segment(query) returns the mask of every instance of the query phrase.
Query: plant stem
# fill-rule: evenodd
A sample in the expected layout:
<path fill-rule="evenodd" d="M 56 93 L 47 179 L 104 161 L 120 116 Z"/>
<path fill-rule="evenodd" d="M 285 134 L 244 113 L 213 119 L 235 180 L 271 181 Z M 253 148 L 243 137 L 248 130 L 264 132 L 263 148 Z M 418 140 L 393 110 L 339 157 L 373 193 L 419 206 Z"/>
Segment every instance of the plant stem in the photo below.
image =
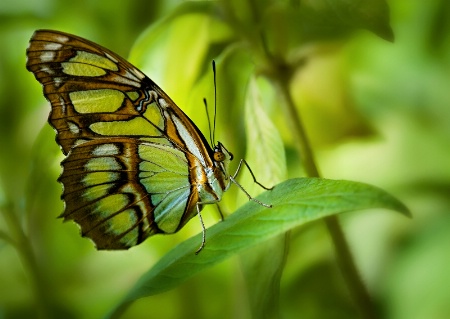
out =
<path fill-rule="evenodd" d="M 9 203 L 9 204 L 5 206 L 3 211 L 6 223 L 11 234 L 12 235 L 7 235 L 10 244 L 14 246 L 18 254 L 25 269 L 28 271 L 36 300 L 37 313 L 36 318 L 52 318 L 51 309 L 51 302 L 49 286 L 45 281 L 29 239 L 25 233 L 19 219 L 19 214 L 13 205 Z"/>
<path fill-rule="evenodd" d="M 334 245 L 338 263 L 353 299 L 360 311 L 363 318 L 369 319 L 373 319 L 377 318 L 375 308 L 368 292 L 360 276 L 342 229 L 336 216 L 332 216 L 324 219 Z M 293 101 L 289 88 L 289 82 L 290 78 L 282 75 L 283 70 L 280 70 L 274 74 L 279 75 L 272 78 L 279 93 L 284 100 L 285 111 L 290 130 L 293 134 L 297 149 L 300 156 L 303 160 L 306 173 L 308 177 L 320 177 L 319 171 L 315 162 L 313 152 L 302 123 L 300 115 Z"/>

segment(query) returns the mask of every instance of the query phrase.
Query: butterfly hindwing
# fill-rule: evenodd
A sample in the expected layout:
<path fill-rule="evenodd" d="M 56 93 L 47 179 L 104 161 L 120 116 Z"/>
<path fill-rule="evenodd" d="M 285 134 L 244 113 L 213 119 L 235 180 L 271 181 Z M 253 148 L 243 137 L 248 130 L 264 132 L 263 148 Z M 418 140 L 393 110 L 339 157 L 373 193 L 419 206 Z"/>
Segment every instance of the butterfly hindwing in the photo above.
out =
<path fill-rule="evenodd" d="M 151 235 L 158 233 L 173 233 L 183 226 L 188 219 L 193 207 L 188 201 L 191 191 L 186 157 L 182 152 L 166 145 L 142 142 L 132 138 L 110 138 L 107 143 L 99 139 L 83 143 L 73 148 L 62 164 L 63 173 L 58 180 L 65 186 L 62 197 L 67 205 L 62 217 L 66 220 L 74 220 L 80 225 L 83 235 L 93 239 L 99 249 L 124 249 L 138 244 Z"/>

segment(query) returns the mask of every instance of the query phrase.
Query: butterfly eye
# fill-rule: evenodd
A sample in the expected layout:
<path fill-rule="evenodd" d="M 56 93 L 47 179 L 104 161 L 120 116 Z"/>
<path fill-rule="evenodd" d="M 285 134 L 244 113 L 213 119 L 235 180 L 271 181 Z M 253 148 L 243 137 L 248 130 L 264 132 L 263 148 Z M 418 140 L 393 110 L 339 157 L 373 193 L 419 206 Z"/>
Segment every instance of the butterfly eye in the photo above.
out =
<path fill-rule="evenodd" d="M 234 156 L 231 152 L 229 152 L 230 160 L 231 162 L 233 160 Z"/>
<path fill-rule="evenodd" d="M 225 156 L 224 153 L 220 152 L 221 151 L 216 151 L 214 154 L 214 160 L 217 162 L 221 162 L 225 160 Z"/>

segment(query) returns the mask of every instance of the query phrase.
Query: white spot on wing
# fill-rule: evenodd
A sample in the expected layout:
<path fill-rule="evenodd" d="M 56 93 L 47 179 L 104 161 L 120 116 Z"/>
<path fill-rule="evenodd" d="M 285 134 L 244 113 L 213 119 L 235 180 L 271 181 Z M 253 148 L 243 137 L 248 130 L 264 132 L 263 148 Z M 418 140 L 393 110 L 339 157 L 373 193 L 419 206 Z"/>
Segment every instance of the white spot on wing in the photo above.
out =
<path fill-rule="evenodd" d="M 163 98 L 159 98 L 158 101 L 161 107 L 166 108 L 167 108 L 168 104 Z"/>
<path fill-rule="evenodd" d="M 49 42 L 44 45 L 44 50 L 53 51 L 59 50 L 62 46 L 62 44 L 58 43 Z"/>
<path fill-rule="evenodd" d="M 55 87 L 59 88 L 63 83 L 63 79 L 58 77 L 56 77 L 53 79 L 54 85 Z"/>
<path fill-rule="evenodd" d="M 66 105 L 64 100 L 61 96 L 59 97 L 61 108 L 62 115 L 63 114 L 67 113 L 66 112 Z"/>
<path fill-rule="evenodd" d="M 137 81 L 133 81 L 133 79 L 130 79 L 126 77 L 120 76 L 114 76 L 112 79 L 112 81 L 118 82 L 123 84 L 138 88 L 140 88 L 140 83 L 136 80 Z"/>
<path fill-rule="evenodd" d="M 149 91 L 150 99 L 149 101 L 157 101 L 157 99 L 159 96 L 154 90 L 150 90 L 152 91 Z"/>
<path fill-rule="evenodd" d="M 63 35 L 55 35 L 55 39 L 60 42 L 63 43 L 65 43 L 69 41 L 69 38 Z"/>
<path fill-rule="evenodd" d="M 41 62 L 50 62 L 54 60 L 55 58 L 55 52 L 53 51 L 44 51 L 46 52 L 42 52 L 42 55 L 41 53 L 40 58 Z"/>
<path fill-rule="evenodd" d="M 98 146 L 92 151 L 92 155 L 97 156 L 119 155 L 119 148 L 114 144 L 104 144 Z"/>
<path fill-rule="evenodd" d="M 82 144 L 88 141 L 89 140 L 83 139 L 78 139 L 74 142 L 74 146 L 77 146 Z"/>
<path fill-rule="evenodd" d="M 80 133 L 80 129 L 78 125 L 76 123 L 69 121 L 67 121 L 67 124 L 71 133 L 74 134 L 78 135 Z"/>
<path fill-rule="evenodd" d="M 43 72 L 44 72 L 50 75 L 54 74 L 54 71 L 51 69 L 46 65 L 45 65 L 41 67 L 40 71 Z"/>
<path fill-rule="evenodd" d="M 106 57 L 112 61 L 116 63 L 120 62 L 119 61 L 109 54 L 105 52 Z"/>
<path fill-rule="evenodd" d="M 143 73 L 136 69 L 132 69 L 131 71 L 141 80 L 145 78 L 145 75 Z"/>
<path fill-rule="evenodd" d="M 139 82 L 140 79 L 138 77 L 137 78 L 135 74 L 131 73 L 129 69 L 124 70 L 126 71 L 125 74 L 126 72 L 126 77 L 136 81 L 137 82 Z M 133 71 L 132 69 L 131 71 Z"/>

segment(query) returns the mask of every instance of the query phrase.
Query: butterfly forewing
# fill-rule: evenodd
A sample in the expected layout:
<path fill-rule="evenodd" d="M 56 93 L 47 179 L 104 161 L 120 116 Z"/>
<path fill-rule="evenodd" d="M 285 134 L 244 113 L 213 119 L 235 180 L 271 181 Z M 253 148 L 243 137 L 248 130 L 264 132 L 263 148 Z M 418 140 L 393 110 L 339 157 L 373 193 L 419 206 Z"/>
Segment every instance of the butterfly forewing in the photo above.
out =
<path fill-rule="evenodd" d="M 96 130 L 96 123 L 126 122 L 141 116 L 145 111 L 145 105 L 150 102 L 148 90 L 155 84 L 149 79 L 144 74 L 110 51 L 84 39 L 63 33 L 42 30 L 34 33 L 27 51 L 27 68 L 34 73 L 38 81 L 44 85 L 44 94 L 53 106 L 48 120 L 57 132 L 57 141 L 66 155 L 77 142 L 102 137 L 103 130 Z"/>
<path fill-rule="evenodd" d="M 111 51 L 85 39 L 57 31 L 37 30 L 32 37 L 27 52 L 27 68 L 44 87 L 44 94 L 53 106 L 48 120 L 58 133 L 56 139 L 66 157 L 62 164 L 63 172 L 59 179 L 64 188 L 62 197 L 65 203 L 64 218 L 73 220 L 81 226 L 82 234 L 92 239 L 99 249 L 122 249 L 134 246 L 155 233 L 174 233 L 198 212 L 199 203 L 218 201 L 229 183 L 227 172 L 212 159 L 214 153 L 197 127 L 156 84 L 135 67 Z"/>

